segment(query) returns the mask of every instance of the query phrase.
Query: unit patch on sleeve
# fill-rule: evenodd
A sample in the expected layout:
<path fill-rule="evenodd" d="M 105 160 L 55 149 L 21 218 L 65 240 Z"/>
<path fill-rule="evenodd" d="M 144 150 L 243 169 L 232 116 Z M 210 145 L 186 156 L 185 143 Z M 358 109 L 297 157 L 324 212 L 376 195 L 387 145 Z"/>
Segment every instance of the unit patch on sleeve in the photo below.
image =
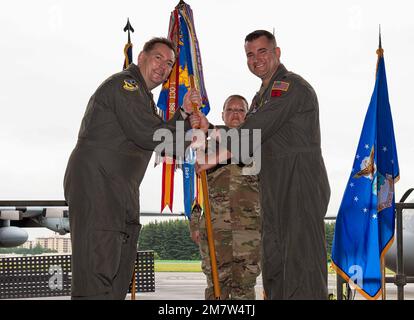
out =
<path fill-rule="evenodd" d="M 132 79 L 125 79 L 124 82 L 123 88 L 128 91 L 134 91 L 138 90 L 138 84 L 136 80 Z"/>

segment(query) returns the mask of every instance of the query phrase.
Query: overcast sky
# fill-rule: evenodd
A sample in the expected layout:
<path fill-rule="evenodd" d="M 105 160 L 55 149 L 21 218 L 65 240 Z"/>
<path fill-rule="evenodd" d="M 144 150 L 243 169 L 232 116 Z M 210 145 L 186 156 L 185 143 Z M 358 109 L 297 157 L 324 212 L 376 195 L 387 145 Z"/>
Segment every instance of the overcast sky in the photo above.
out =
<path fill-rule="evenodd" d="M 274 30 L 282 53 L 281 60 L 288 69 L 302 75 L 314 87 L 319 99 L 323 154 L 330 180 L 332 194 L 328 214 L 336 216 L 353 162 L 363 122 L 374 86 L 378 39 L 378 24 L 382 25 L 382 39 L 401 175 L 400 181 L 396 186 L 397 202 L 407 189 L 414 186 L 414 108 L 412 99 L 414 66 L 414 32 L 413 5 L 411 1 L 399 0 L 391 1 L 274 1 L 234 1 L 190 0 L 202 57 L 206 87 L 211 106 L 209 121 L 220 124 L 222 103 L 229 94 L 240 93 L 250 101 L 260 85 L 260 81 L 248 71 L 243 45 L 245 35 L 256 29 Z M 166 36 L 171 12 L 179 1 L 156 0 L 146 1 L 33 1 L 2 2 L 0 6 L 0 151 L 0 200 L 22 200 L 63 199 L 63 177 L 68 158 L 76 142 L 78 130 L 89 98 L 103 80 L 123 67 L 123 47 L 128 36 L 122 31 L 128 16 L 135 30 L 132 39 L 134 46 L 134 63 L 145 41 L 154 36 Z M 161 168 L 154 168 L 152 159 L 141 187 L 141 209 L 147 211 L 160 210 Z M 181 172 L 176 177 L 174 211 L 183 211 Z M 158 89 L 153 94 L 158 98 Z"/>

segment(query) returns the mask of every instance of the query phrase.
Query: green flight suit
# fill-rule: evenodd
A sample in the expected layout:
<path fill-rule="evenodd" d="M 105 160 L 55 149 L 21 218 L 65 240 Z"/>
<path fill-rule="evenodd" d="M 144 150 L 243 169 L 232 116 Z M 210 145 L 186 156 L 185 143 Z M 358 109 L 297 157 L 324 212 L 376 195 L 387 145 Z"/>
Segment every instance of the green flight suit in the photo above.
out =
<path fill-rule="evenodd" d="M 72 246 L 72 299 L 125 299 L 132 276 L 137 248 L 137 240 L 141 226 L 139 216 L 139 187 L 154 149 L 160 142 L 154 141 L 153 134 L 158 129 L 168 129 L 175 133 L 177 120 L 182 119 L 179 111 L 170 122 L 164 122 L 156 113 L 154 100 L 137 66 L 132 63 L 127 69 L 112 76 L 102 83 L 90 99 L 80 129 L 77 144 L 70 157 L 64 179 L 65 198 L 68 203 Z M 185 130 L 190 128 L 190 124 L 185 120 Z"/>
<path fill-rule="evenodd" d="M 327 299 L 327 258 L 324 225 L 324 220 L 330 196 L 330 187 L 321 151 L 321 147 L 318 100 L 313 88 L 302 77 L 289 71 L 281 64 L 273 76 L 267 88 L 262 88 L 254 98 L 245 122 L 238 128 L 240 135 L 240 141 L 249 141 L 249 147 L 253 149 L 252 130 L 239 130 L 243 129 L 261 129 L 261 169 L 259 175 L 259 183 L 262 213 L 262 273 L 264 289 L 267 299 Z M 241 144 L 240 148 L 247 148 Z"/>

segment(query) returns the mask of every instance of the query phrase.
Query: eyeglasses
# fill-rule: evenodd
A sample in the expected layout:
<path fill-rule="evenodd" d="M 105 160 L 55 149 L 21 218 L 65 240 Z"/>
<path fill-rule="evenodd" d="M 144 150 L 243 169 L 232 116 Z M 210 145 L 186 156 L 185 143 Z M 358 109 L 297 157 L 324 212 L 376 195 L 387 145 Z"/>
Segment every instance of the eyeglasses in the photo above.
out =
<path fill-rule="evenodd" d="M 242 113 L 246 113 L 246 110 L 244 109 L 228 109 L 224 110 L 224 112 L 231 113 L 240 113 L 238 114 Z"/>

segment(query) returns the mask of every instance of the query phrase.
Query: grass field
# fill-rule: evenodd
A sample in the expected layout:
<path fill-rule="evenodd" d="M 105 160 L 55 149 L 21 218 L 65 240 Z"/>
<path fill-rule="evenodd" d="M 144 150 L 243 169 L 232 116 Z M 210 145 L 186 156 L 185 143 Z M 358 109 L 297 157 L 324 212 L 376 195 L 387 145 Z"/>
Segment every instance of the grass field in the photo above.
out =
<path fill-rule="evenodd" d="M 200 272 L 202 271 L 201 266 L 201 261 L 181 260 L 155 260 L 155 272 Z M 331 273 L 336 273 L 333 269 L 328 266 L 328 272 Z"/>
<path fill-rule="evenodd" d="M 201 272 L 201 261 L 197 261 L 177 260 L 155 260 L 155 272 Z"/>
<path fill-rule="evenodd" d="M 155 260 L 155 272 L 201 272 L 201 261 L 178 260 Z M 392 271 L 386 268 L 386 274 L 391 275 L 396 274 Z M 333 269 L 328 266 L 328 273 L 336 273 Z"/>

